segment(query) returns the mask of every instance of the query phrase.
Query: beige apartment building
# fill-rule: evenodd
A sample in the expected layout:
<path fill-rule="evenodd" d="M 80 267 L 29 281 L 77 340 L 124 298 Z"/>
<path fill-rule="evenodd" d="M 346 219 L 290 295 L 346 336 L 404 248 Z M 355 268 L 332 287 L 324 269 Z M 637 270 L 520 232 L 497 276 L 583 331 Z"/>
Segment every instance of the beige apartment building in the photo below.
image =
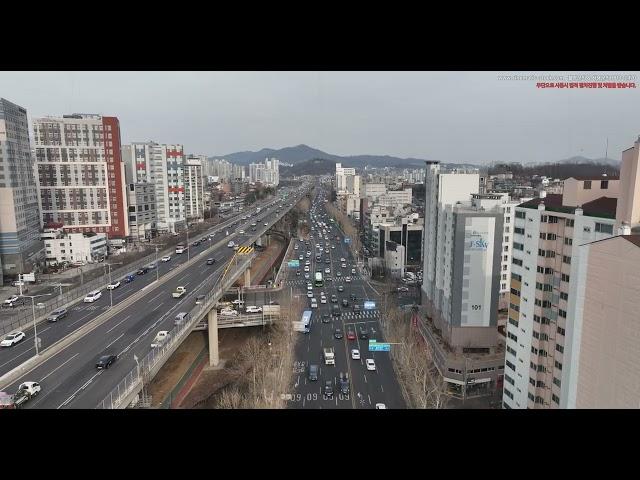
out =
<path fill-rule="evenodd" d="M 574 341 L 579 352 L 574 373 L 569 383 L 568 408 L 640 408 L 640 314 L 640 235 L 623 235 L 585 245 L 581 264 L 583 272 L 578 276 L 578 308 L 576 314 Z"/>
<path fill-rule="evenodd" d="M 566 408 L 570 406 L 570 392 L 578 390 L 576 376 L 581 346 L 579 333 L 585 295 L 585 269 L 588 269 L 589 245 L 595 245 L 620 233 L 629 233 L 640 221 L 638 167 L 639 142 L 623 153 L 623 165 L 620 178 L 603 176 L 598 178 L 576 177 L 565 180 L 563 195 L 541 193 L 540 197 L 523 203 L 517 207 L 515 216 L 510 299 L 506 349 L 503 406 L 507 408 Z M 609 317 L 609 309 L 603 307 L 598 314 L 602 322 Z"/>

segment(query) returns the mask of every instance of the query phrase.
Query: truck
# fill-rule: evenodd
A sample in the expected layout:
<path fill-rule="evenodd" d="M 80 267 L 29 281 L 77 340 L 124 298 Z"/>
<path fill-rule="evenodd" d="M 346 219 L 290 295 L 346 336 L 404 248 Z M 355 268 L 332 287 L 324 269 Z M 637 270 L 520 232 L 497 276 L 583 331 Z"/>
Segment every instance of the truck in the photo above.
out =
<path fill-rule="evenodd" d="M 12 395 L 8 394 L 5 392 L 0 392 L 0 409 L 14 409 L 19 408 L 38 394 L 41 390 L 41 386 L 36 382 L 25 382 L 20 385 L 16 394 Z"/>
<path fill-rule="evenodd" d="M 260 213 L 261 209 L 260 207 L 257 207 L 256 212 L 258 215 Z"/>
<path fill-rule="evenodd" d="M 323 354 L 326 366 L 327 365 L 335 365 L 335 360 L 334 349 L 329 347 L 330 348 L 324 348 L 323 350 Z"/>
<path fill-rule="evenodd" d="M 174 291 L 172 294 L 173 298 L 179 298 L 186 294 L 186 288 L 183 286 L 178 286 Z"/>
<path fill-rule="evenodd" d="M 151 345 L 151 348 L 156 348 L 162 346 L 166 341 L 168 337 L 169 332 L 167 331 L 159 331 L 154 339 L 154 340 Z"/>
<path fill-rule="evenodd" d="M 262 311 L 265 316 L 272 315 L 279 315 L 280 313 L 280 305 L 263 305 L 262 307 Z"/>

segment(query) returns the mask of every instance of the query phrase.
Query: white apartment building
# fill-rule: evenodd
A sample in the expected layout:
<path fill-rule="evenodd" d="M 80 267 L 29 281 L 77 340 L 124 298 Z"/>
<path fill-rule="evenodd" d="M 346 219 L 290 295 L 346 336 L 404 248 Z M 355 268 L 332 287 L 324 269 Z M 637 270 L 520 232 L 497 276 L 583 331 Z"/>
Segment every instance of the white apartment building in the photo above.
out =
<path fill-rule="evenodd" d="M 65 262 L 70 262 L 79 261 L 92 263 L 107 256 L 107 236 L 103 233 L 99 234 L 93 233 L 65 233 L 61 228 L 45 228 L 41 235 L 45 246 L 45 260 L 48 265 L 55 265 Z"/>
<path fill-rule="evenodd" d="M 378 203 L 382 206 L 399 207 L 412 204 L 412 188 L 406 188 L 403 190 L 390 190 L 383 194 L 378 197 Z"/>
<path fill-rule="evenodd" d="M 279 185 L 279 161 L 275 158 L 267 158 L 263 163 L 249 164 L 249 179 L 250 183 L 255 183 L 259 182 L 267 186 L 275 186 Z"/>
<path fill-rule="evenodd" d="M 363 186 L 362 196 L 368 199 L 370 203 L 372 202 L 376 202 L 380 196 L 387 193 L 387 189 L 385 183 L 365 183 Z"/>
<path fill-rule="evenodd" d="M 490 193 L 486 194 L 472 194 L 472 205 L 486 209 L 500 208 L 503 213 L 504 230 L 503 234 L 501 258 L 500 278 L 500 294 L 499 309 L 504 309 L 508 308 L 509 304 L 511 269 L 514 215 L 516 206 L 530 199 L 511 200 L 507 193 Z"/>
<path fill-rule="evenodd" d="M 155 193 L 155 189 L 154 185 L 145 183 L 128 183 L 128 219 L 130 234 L 132 238 L 139 240 L 149 239 L 155 237 L 157 229 L 157 221 Z"/>
<path fill-rule="evenodd" d="M 123 238 L 128 235 L 127 198 L 124 165 L 122 161 L 119 122 L 117 118 L 91 114 L 73 114 L 60 117 L 34 118 L 33 123 L 36 162 L 38 195 L 43 225 L 61 223 L 65 231 L 77 233 L 82 232 L 106 233 L 109 238 Z"/>
<path fill-rule="evenodd" d="M 540 197 L 520 204 L 515 210 L 509 315 L 507 331 L 503 401 L 504 408 L 565 408 L 567 401 L 567 385 L 576 359 L 572 354 L 571 341 L 576 315 L 577 282 L 578 270 L 582 262 L 579 246 L 613 236 L 616 225 L 616 208 L 620 179 L 613 177 L 596 178 L 580 177 L 565 180 L 563 195 L 540 193 Z"/>
<path fill-rule="evenodd" d="M 501 389 L 504 358 L 497 334 L 497 315 L 504 216 L 499 206 L 489 210 L 474 206 L 469 199 L 479 188 L 479 174 L 441 173 L 439 162 L 428 161 L 426 174 L 425 227 L 423 250 L 424 263 L 423 270 L 422 302 L 427 314 L 419 325 L 423 336 L 433 350 L 436 366 L 453 395 L 486 395 Z"/>
<path fill-rule="evenodd" d="M 132 183 L 146 183 L 154 185 L 156 205 L 157 227 L 159 231 L 168 232 L 174 232 L 185 224 L 186 218 L 184 155 L 182 145 L 160 144 L 153 142 L 143 142 L 123 146 L 123 157 L 128 165 L 131 173 Z"/>
<path fill-rule="evenodd" d="M 0 272 L 0 286 L 3 281 L 3 274 L 13 278 L 20 274 L 32 272 L 43 255 L 43 244 L 40 238 L 40 220 L 36 180 L 34 176 L 33 164 L 34 160 L 30 146 L 27 110 L 5 99 L 0 97 L 0 257 L 2 265 Z"/>
<path fill-rule="evenodd" d="M 187 219 L 204 219 L 204 190 L 202 166 L 206 160 L 206 156 L 202 155 L 188 155 L 184 161 L 185 208 Z"/>

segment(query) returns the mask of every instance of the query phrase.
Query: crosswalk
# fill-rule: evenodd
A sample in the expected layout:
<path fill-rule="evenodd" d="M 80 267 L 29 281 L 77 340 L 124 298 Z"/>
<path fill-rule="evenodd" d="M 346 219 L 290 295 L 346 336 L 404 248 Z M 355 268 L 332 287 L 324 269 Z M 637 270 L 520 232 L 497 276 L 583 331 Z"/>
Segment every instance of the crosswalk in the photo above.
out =
<path fill-rule="evenodd" d="M 293 280 L 285 280 L 285 285 L 306 285 L 309 281 L 313 282 L 313 278 L 307 279 L 301 278 L 297 278 Z M 325 287 L 330 286 L 333 284 L 346 284 L 349 282 L 345 282 L 344 277 L 337 277 L 330 281 L 325 281 Z M 365 278 L 364 276 L 360 275 L 352 275 L 351 277 L 352 281 L 361 280 Z"/>

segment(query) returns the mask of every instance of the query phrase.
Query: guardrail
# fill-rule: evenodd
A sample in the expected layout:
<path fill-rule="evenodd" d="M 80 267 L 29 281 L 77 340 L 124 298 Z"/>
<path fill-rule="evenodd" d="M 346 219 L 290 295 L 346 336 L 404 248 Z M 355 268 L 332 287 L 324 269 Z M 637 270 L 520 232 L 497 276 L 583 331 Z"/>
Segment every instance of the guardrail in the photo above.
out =
<path fill-rule="evenodd" d="M 98 278 L 92 280 L 61 295 L 56 296 L 47 301 L 40 302 L 43 306 L 38 309 L 43 312 L 36 316 L 36 323 L 38 324 L 45 321 L 50 311 L 59 308 L 66 308 L 74 304 L 91 291 L 105 288 L 109 281 L 108 273 Z M 23 327 L 30 327 L 33 323 L 33 314 L 31 309 L 27 308 L 8 318 L 0 318 L 0 336 Z M 155 263 L 156 259 L 156 254 L 155 252 L 135 262 L 111 271 L 111 280 L 120 280 L 144 266 Z M 213 226 L 208 230 L 215 229 L 224 229 L 236 219 L 230 219 Z M 175 248 L 171 248 L 158 252 L 157 257 L 158 259 L 173 252 Z M 190 239 L 195 241 L 208 236 L 210 233 L 206 232 L 201 236 Z M 225 241 L 235 237 L 237 232 L 225 237 Z M 27 300 L 24 305 L 28 304 Z"/>
<path fill-rule="evenodd" d="M 292 238 L 286 251 L 279 269 L 274 280 L 274 286 L 280 285 L 282 272 L 286 270 L 288 262 L 287 261 L 290 255 L 292 247 L 296 244 L 296 238 Z"/>
<path fill-rule="evenodd" d="M 246 259 L 233 267 L 233 273 L 228 274 L 223 284 L 206 294 L 204 302 L 194 307 L 190 312 L 190 319 L 186 322 L 176 326 L 170 331 L 163 345 L 153 349 L 139 363 L 105 398 L 96 408 L 105 409 L 124 408 L 130 404 L 134 397 L 142 388 L 142 379 L 151 379 L 158 371 L 183 340 L 215 305 L 228 286 L 233 284 L 249 265 L 254 256 L 249 254 Z"/>

